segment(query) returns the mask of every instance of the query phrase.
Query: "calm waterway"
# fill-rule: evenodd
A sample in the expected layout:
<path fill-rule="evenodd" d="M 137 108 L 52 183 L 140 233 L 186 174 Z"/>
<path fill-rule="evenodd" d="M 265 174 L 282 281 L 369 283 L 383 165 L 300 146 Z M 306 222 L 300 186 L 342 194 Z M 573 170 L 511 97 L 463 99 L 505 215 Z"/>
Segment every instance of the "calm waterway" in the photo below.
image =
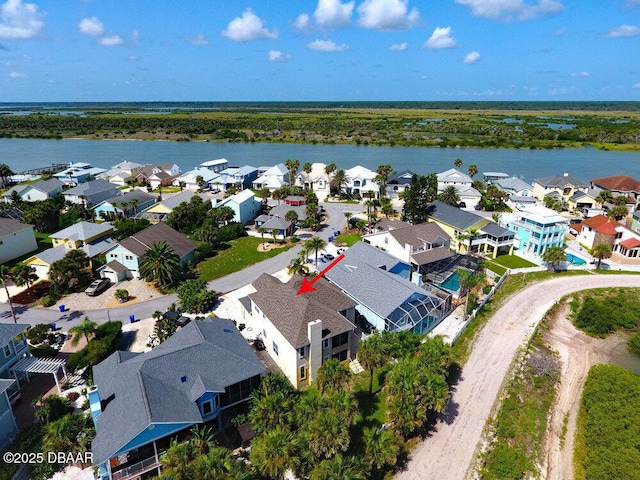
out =
<path fill-rule="evenodd" d="M 600 151 L 592 148 L 547 150 L 513 149 L 387 147 L 344 145 L 191 142 L 106 140 L 74 140 L 0 139 L 0 163 L 6 163 L 16 172 L 49 165 L 53 163 L 86 162 L 98 167 L 108 168 L 124 160 L 140 163 L 161 164 L 171 162 L 178 164 L 184 173 L 210 159 L 227 158 L 230 165 L 270 166 L 288 159 L 298 159 L 302 165 L 307 162 L 335 163 L 340 168 L 350 168 L 358 164 L 374 170 L 380 164 L 391 164 L 396 171 L 409 170 L 422 174 L 442 171 L 452 167 L 456 157 L 464 161 L 463 171 L 470 164 L 476 164 L 481 172 L 502 172 L 520 177 L 529 182 L 539 177 L 568 173 L 584 181 L 609 175 L 624 174 L 640 179 L 640 153 Z"/>

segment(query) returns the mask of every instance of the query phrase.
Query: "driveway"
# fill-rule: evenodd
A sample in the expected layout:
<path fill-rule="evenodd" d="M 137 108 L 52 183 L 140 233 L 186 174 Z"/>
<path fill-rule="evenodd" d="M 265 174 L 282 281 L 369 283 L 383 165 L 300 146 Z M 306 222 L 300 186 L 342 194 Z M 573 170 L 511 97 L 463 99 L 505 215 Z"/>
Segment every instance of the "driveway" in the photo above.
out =
<path fill-rule="evenodd" d="M 447 410 L 439 419 L 430 436 L 415 449 L 406 470 L 397 475 L 398 480 L 461 480 L 466 478 L 475 459 L 476 449 L 506 374 L 519 348 L 549 308 L 561 297 L 580 290 L 602 287 L 640 287 L 640 275 L 588 275 L 576 277 L 558 278 L 531 285 L 513 296 L 491 317 L 476 339 L 471 355 L 462 370 L 459 382 L 455 386 Z"/>

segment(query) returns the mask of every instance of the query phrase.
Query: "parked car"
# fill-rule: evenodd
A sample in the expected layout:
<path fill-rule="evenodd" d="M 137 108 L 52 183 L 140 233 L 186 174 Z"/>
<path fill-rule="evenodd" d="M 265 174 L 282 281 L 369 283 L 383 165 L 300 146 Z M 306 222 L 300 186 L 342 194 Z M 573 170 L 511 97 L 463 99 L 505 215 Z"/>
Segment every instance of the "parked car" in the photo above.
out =
<path fill-rule="evenodd" d="M 102 278 L 92 282 L 88 288 L 84 292 L 89 296 L 97 296 L 105 290 L 110 286 L 110 280 L 106 278 Z"/>
<path fill-rule="evenodd" d="M 324 254 L 323 257 L 326 261 L 333 261 L 335 258 L 335 256 L 330 254 Z"/>
<path fill-rule="evenodd" d="M 166 311 L 162 316 L 166 319 L 174 320 L 178 326 L 182 327 L 189 323 L 191 319 L 189 317 L 183 316 L 180 312 L 170 311 Z"/>

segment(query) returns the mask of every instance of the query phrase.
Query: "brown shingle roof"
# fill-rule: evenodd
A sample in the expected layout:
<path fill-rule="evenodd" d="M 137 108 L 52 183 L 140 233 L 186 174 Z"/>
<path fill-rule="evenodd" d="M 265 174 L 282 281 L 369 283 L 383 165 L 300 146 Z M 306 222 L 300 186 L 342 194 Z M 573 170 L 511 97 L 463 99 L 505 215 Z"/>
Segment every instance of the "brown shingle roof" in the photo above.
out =
<path fill-rule="evenodd" d="M 390 230 L 389 234 L 399 242 L 403 246 L 409 244 L 418 248 L 422 247 L 424 242 L 431 244 L 440 239 L 445 241 L 449 238 L 445 231 L 437 224 L 433 222 L 424 223 L 403 228 Z"/>
<path fill-rule="evenodd" d="M 264 273 L 253 282 L 256 292 L 249 295 L 250 299 L 263 311 L 266 316 L 294 348 L 299 348 L 309 343 L 308 334 L 308 323 L 320 319 L 323 327 L 324 337 L 330 337 L 354 329 L 354 325 L 345 318 L 339 312 L 356 305 L 354 301 L 324 279 L 317 281 L 314 285 L 315 291 L 309 292 L 302 295 L 297 294 L 303 278 L 295 275 L 287 284 L 270 275 Z"/>
<path fill-rule="evenodd" d="M 33 228 L 33 225 L 27 224 L 22 223 L 14 219 L 8 218 L 0 218 L 0 236 L 4 236 L 12 234 L 28 228 Z"/>
<path fill-rule="evenodd" d="M 165 241 L 174 251 L 177 255 L 181 258 L 193 250 L 198 246 L 195 243 L 164 223 L 160 222 L 137 233 L 120 242 L 120 245 L 133 253 L 138 257 L 143 255 L 150 247 L 154 243 Z"/>
<path fill-rule="evenodd" d="M 437 248 L 418 253 L 412 255 L 412 259 L 416 264 L 420 265 L 424 265 L 441 260 L 452 257 L 456 254 L 447 247 L 441 247 Z"/>
<path fill-rule="evenodd" d="M 617 175 L 615 176 L 603 177 L 592 180 L 592 183 L 608 190 L 623 192 L 640 192 L 640 181 L 626 175 Z"/>

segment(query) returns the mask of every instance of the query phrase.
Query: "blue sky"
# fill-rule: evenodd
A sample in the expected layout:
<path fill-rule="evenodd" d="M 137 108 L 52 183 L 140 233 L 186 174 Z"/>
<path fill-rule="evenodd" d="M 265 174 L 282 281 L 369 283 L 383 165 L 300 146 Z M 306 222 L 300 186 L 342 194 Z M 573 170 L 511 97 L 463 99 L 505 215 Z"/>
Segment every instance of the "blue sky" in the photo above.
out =
<path fill-rule="evenodd" d="M 0 0 L 0 102 L 84 101 L 253 101 L 482 100 L 640 100 L 640 0 L 357 0 L 348 2 L 336 0 L 185 0 Z"/>

